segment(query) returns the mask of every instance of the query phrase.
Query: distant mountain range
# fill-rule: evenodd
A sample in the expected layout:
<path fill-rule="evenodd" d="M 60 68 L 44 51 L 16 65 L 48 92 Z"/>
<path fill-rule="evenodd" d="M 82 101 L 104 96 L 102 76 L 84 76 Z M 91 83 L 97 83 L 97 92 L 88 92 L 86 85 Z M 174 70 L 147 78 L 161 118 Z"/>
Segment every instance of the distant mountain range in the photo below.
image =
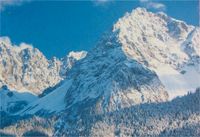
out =
<path fill-rule="evenodd" d="M 9 89 L 21 92 L 29 92 L 34 94 L 37 95 L 41 94 L 46 88 L 53 87 L 57 84 L 65 77 L 66 77 L 66 73 L 73 65 L 76 61 L 86 56 L 87 52 L 83 51 L 79 52 L 71 52 L 65 57 L 60 60 L 56 58 L 55 57 L 50 60 L 47 59 L 38 49 L 34 48 L 30 45 L 23 43 L 18 46 L 12 44 L 8 37 L 1 37 L 0 40 L 0 58 L 1 56 L 0 65 L 0 86 L 6 85 Z"/>
<path fill-rule="evenodd" d="M 26 44 L 22 44 L 18 46 L 13 45 L 8 38 L 4 37 L 0 38 L 0 79 L 1 115 L 4 119 L 0 129 L 0 135 L 15 135 L 20 136 L 24 135 L 75 136 L 196 136 L 200 135 L 200 97 L 199 91 L 200 83 L 200 28 L 185 23 L 170 17 L 163 13 L 152 13 L 143 8 L 137 8 L 130 13 L 126 13 L 124 17 L 120 18 L 106 34 L 100 39 L 95 47 L 91 51 L 71 52 L 65 57 L 61 59 L 54 58 L 49 60 L 37 49 Z"/>

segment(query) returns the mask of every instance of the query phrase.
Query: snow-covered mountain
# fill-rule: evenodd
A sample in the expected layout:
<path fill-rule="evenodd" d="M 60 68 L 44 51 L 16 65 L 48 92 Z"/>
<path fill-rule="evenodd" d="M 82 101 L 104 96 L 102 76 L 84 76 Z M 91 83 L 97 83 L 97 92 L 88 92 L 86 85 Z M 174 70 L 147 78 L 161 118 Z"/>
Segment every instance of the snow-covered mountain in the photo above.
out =
<path fill-rule="evenodd" d="M 184 22 L 172 18 L 163 13 L 151 13 L 142 8 L 138 8 L 131 13 L 127 13 L 115 23 L 112 30 L 100 40 L 95 48 L 89 52 L 85 58 L 77 63 L 70 71 L 67 78 L 62 86 L 58 88 L 50 95 L 46 97 L 48 100 L 52 100 L 54 94 L 61 92 L 66 96 L 60 96 L 59 101 L 64 99 L 65 105 L 58 103 L 56 99 L 51 102 L 55 107 L 50 108 L 46 101 L 41 101 L 46 99 L 42 99 L 30 105 L 33 109 L 28 109 L 31 114 L 47 108 L 50 112 L 55 111 L 63 110 L 66 108 L 70 110 L 71 109 L 81 110 L 87 106 L 99 113 L 116 110 L 138 104 L 148 102 L 155 102 L 166 101 L 168 97 L 167 93 L 171 99 L 177 96 L 186 94 L 189 91 L 193 91 L 200 86 L 200 73 L 199 69 L 200 61 L 200 54 L 199 49 L 200 45 L 198 41 L 200 31 L 199 27 L 188 25 Z"/>
<path fill-rule="evenodd" d="M 60 77 L 65 79 L 61 85 L 45 96 L 31 102 L 24 108 L 16 113 L 23 117 L 27 114 L 48 116 L 50 117 L 54 114 L 52 119 L 47 128 L 45 126 L 45 133 L 50 130 L 51 136 L 144 136 L 146 131 L 149 136 L 159 136 L 175 135 L 181 132 L 181 135 L 199 135 L 199 130 L 198 126 L 199 120 L 199 103 L 200 71 L 200 45 L 199 41 L 200 33 L 200 28 L 172 18 L 163 13 L 151 13 L 142 8 L 137 8 L 118 20 L 110 31 L 100 39 L 95 48 L 87 53 L 83 52 L 76 53 L 72 52 L 60 61 L 64 63 L 52 63 L 59 64 L 59 70 L 56 74 Z M 30 129 L 34 129 L 34 126 L 23 121 L 2 130 L 8 133 L 13 129 L 17 129 L 25 123 Z M 191 91 L 197 92 L 181 98 L 177 98 L 171 101 L 169 99 L 184 95 Z M 33 118 L 33 122 L 40 123 L 37 118 Z M 183 132 L 185 127 L 189 132 Z M 22 136 L 22 132 L 16 133 Z M 55 58 L 53 62 L 58 62 Z M 40 127 L 44 127 L 42 123 Z M 58 65 L 53 65 L 54 68 Z"/>
<path fill-rule="evenodd" d="M 40 98 L 47 95 L 55 89 L 59 87 L 62 83 L 61 81 L 67 77 L 67 73 L 77 61 L 82 59 L 88 54 L 85 51 L 77 52 L 72 51 L 65 57 L 60 60 L 54 57 L 49 61 L 38 49 L 34 48 L 30 45 L 23 43 L 18 46 L 12 44 L 8 37 L 0 37 L 0 99 L 0 103 L 1 111 L 5 112 L 9 114 L 14 114 L 21 110 L 30 104 L 37 101 L 39 99 L 38 94 Z"/>
<path fill-rule="evenodd" d="M 30 92 L 37 95 L 41 94 L 46 88 L 52 87 L 59 83 L 65 76 L 66 78 L 66 70 L 69 70 L 76 61 L 85 57 L 87 53 L 85 51 L 79 52 L 70 52 L 68 56 L 67 56 L 61 61 L 55 57 L 49 61 L 38 49 L 34 48 L 30 45 L 23 43 L 18 46 L 12 44 L 8 37 L 1 37 L 0 40 L 0 88 L 4 85 L 6 85 L 9 89 L 14 90 L 20 92 Z M 62 73 L 65 72 L 65 75 Z"/>
<path fill-rule="evenodd" d="M 156 14 L 149 12 L 142 8 L 138 8 L 131 13 L 127 13 L 124 17 L 120 18 L 114 26 L 113 31 L 117 33 L 118 40 L 121 44 L 124 52 L 129 58 L 134 59 L 148 67 L 150 69 L 156 72 L 159 78 L 166 88 L 171 98 L 181 95 L 185 94 L 189 91 L 194 91 L 200 84 L 200 41 L 199 43 L 200 35 L 200 28 L 189 25 L 182 21 L 177 20 L 170 17 L 163 13 L 158 13 Z"/>
<path fill-rule="evenodd" d="M 4 37 L 3 36 L 0 40 L 0 73 L 0 86 L 5 85 L 7 85 L 9 89 L 19 91 L 25 92 L 28 91 L 38 95 L 39 94 L 45 89 L 52 86 L 56 85 L 61 79 L 60 74 L 59 76 L 60 66 L 60 61 L 55 58 L 52 60 L 47 60 L 45 56 L 37 49 L 32 47 L 32 46 L 25 44 L 22 43 L 21 45 L 17 46 L 12 45 L 12 44 L 8 38 Z"/>

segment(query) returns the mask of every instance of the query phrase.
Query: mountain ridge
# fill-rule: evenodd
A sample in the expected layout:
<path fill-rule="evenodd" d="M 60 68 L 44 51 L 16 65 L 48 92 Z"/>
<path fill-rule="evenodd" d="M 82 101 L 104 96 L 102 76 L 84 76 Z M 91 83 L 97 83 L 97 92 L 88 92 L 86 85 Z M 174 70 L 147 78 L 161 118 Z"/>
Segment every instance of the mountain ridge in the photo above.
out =
<path fill-rule="evenodd" d="M 71 69 L 74 63 L 79 60 L 83 58 L 87 55 L 87 52 L 83 51 L 79 52 L 71 52 L 64 58 L 60 60 L 55 57 L 54 57 L 50 60 L 49 60 L 37 49 L 28 44 L 22 43 L 19 46 L 13 45 L 8 37 L 1 37 L 0 40 L 0 58 L 1 56 L 0 65 L 1 69 L 0 70 L 0 88 L 4 85 L 6 85 L 10 90 L 14 90 L 20 92 L 30 92 L 36 95 L 40 94 L 47 88 L 53 87 L 65 78 L 67 74 L 67 70 Z"/>
<path fill-rule="evenodd" d="M 84 106 L 80 106 L 81 102 L 98 102 L 98 109 L 97 113 L 102 113 L 107 111 L 111 111 L 137 104 L 154 101 L 166 101 L 169 93 L 169 99 L 173 99 L 174 97 L 186 94 L 189 91 L 193 91 L 200 86 L 198 82 L 200 78 L 200 74 L 198 71 L 198 67 L 200 63 L 199 52 L 198 50 L 200 46 L 198 42 L 199 32 L 199 27 L 196 28 L 183 22 L 172 18 L 163 13 L 153 13 L 141 8 L 139 8 L 130 13 L 126 13 L 118 22 L 114 24 L 113 29 L 100 40 L 94 49 L 87 53 L 87 56 L 82 60 L 76 63 L 74 67 L 69 71 L 68 76 L 64 82 L 68 86 L 67 82 L 71 83 L 71 85 L 66 87 L 61 85 L 62 86 L 52 92 L 57 92 L 61 89 L 65 94 L 65 107 L 62 107 L 60 111 L 67 109 L 73 109 L 73 106 L 84 108 Z M 31 113 L 37 113 L 42 107 L 49 108 L 47 103 L 43 103 L 35 102 L 33 106 L 39 105 L 30 110 Z M 189 50 L 185 47 L 194 47 L 193 50 Z M 179 29 L 171 30 L 171 26 Z M 55 100 L 53 104 L 60 105 Z M 144 83 L 147 79 L 148 83 Z M 30 112 L 25 111 L 25 114 Z M 52 112 L 54 110 L 48 109 Z M 146 20 L 144 24 L 143 20 Z"/>

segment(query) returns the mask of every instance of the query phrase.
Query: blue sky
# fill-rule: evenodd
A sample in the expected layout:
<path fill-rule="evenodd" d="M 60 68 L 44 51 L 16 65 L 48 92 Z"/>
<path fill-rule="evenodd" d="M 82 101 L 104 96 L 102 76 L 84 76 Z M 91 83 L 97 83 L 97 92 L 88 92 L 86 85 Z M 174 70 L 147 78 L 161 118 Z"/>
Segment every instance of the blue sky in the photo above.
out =
<path fill-rule="evenodd" d="M 198 0 L 178 1 L 162 0 L 164 1 L 149 0 L 145 0 L 125 1 L 127 2 L 119 1 L 98 0 L 92 1 L 62 1 L 58 2 L 54 1 L 34 1 L 28 0 L 28 2 L 24 2 L 23 0 L 8 0 L 0 3 L 1 20 L 1 24 L 0 35 L 9 37 L 13 43 L 18 44 L 22 42 L 30 44 L 39 49 L 49 58 L 55 56 L 60 58 L 66 55 L 70 51 L 89 50 L 95 46 L 95 44 L 104 32 L 112 28 L 112 26 L 118 19 L 118 18 L 123 16 L 125 12 L 129 12 L 133 9 L 137 7 L 145 7 L 154 12 L 159 11 L 164 11 L 169 15 L 178 19 L 186 21 L 188 24 L 197 25 L 199 24 L 199 14 L 198 16 L 199 9 L 198 4 Z"/>

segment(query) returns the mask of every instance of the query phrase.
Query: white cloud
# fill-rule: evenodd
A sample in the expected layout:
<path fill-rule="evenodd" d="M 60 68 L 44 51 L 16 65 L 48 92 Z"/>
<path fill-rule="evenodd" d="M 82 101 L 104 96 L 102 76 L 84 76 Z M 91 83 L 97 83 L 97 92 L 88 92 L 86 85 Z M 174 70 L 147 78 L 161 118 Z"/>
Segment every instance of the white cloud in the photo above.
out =
<path fill-rule="evenodd" d="M 150 2 L 147 4 L 147 8 L 150 8 L 148 9 L 152 8 L 158 10 L 165 10 L 166 8 L 166 6 L 164 4 L 155 2 Z"/>
<path fill-rule="evenodd" d="M 142 6 L 143 6 L 148 9 L 152 9 L 161 11 L 165 11 L 166 10 L 166 6 L 162 3 L 156 2 L 152 0 L 139 0 Z"/>
<path fill-rule="evenodd" d="M 0 11 L 4 10 L 7 6 L 19 6 L 24 3 L 27 2 L 31 1 L 29 0 L 0 0 Z"/>
<path fill-rule="evenodd" d="M 114 1 L 112 0 L 90 0 L 97 6 L 102 6 L 108 3 Z"/>

